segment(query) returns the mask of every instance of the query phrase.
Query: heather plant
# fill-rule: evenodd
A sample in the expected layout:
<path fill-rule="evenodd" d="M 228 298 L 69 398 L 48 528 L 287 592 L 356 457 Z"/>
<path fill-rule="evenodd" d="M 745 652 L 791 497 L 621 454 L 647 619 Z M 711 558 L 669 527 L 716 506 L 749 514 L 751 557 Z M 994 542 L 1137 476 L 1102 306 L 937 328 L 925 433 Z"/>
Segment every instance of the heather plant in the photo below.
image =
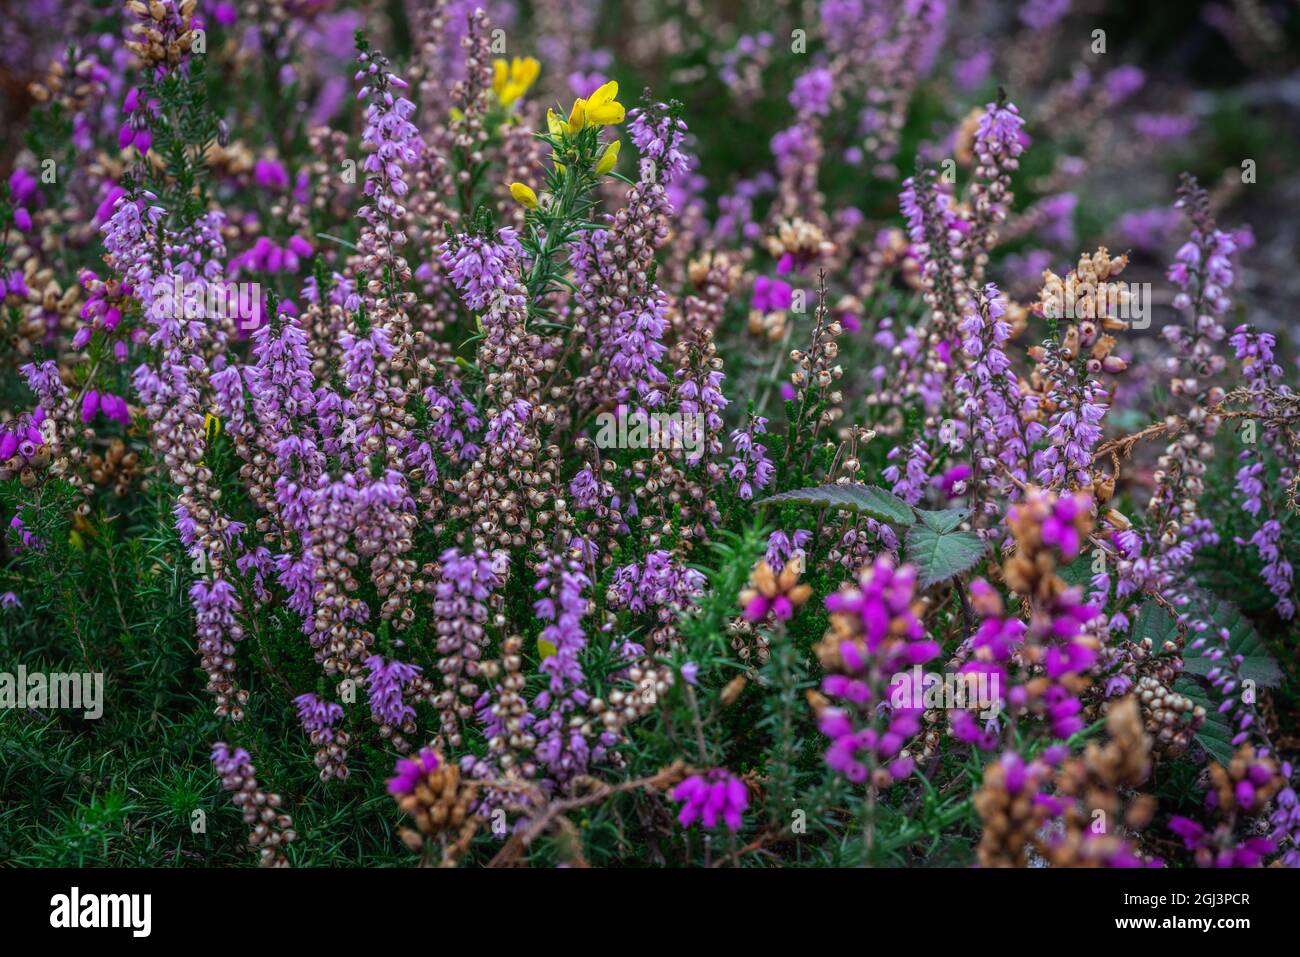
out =
<path fill-rule="evenodd" d="M 1284 26 L 1260 7 L 1143 35 L 1122 10 L 928 0 L 745 5 L 733 16 L 669 3 L 67 1 L 31 4 L 5 25 L 6 134 L 0 228 L 0 856 L 19 864 L 345 866 L 1293 866 L 1300 864 L 1295 577 L 1300 541 L 1300 404 L 1283 288 L 1298 292 L 1269 203 L 1294 201 L 1294 143 L 1266 135 L 1235 99 L 1295 62 Z M 1165 38 L 1218 32 L 1219 78 L 1171 61 Z M 68 707 L 48 675 L 104 675 L 103 717 Z"/>

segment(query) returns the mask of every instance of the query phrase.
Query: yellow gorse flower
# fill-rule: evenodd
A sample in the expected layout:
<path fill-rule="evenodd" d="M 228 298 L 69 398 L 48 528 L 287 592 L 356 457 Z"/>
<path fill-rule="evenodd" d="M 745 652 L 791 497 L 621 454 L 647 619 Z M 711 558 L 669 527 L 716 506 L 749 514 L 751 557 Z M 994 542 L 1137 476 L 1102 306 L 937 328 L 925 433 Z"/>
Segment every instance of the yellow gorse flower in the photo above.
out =
<path fill-rule="evenodd" d="M 554 138 L 558 138 L 567 131 L 567 125 L 565 120 L 552 109 L 548 109 L 546 116 L 549 134 Z M 556 170 L 562 174 L 565 170 L 565 166 L 559 162 L 558 155 L 553 150 L 552 158 Z"/>
<path fill-rule="evenodd" d="M 512 182 L 509 187 L 512 197 L 522 205 L 529 209 L 535 209 L 538 204 L 538 199 L 534 191 L 528 185 L 518 182 Z"/>
<path fill-rule="evenodd" d="M 503 59 L 496 59 L 493 63 L 493 91 L 502 105 L 508 107 L 518 100 L 535 82 L 540 72 L 540 62 L 531 56 L 523 58 L 514 57 L 509 64 Z"/>
<path fill-rule="evenodd" d="M 617 81 L 609 81 L 600 87 L 588 98 L 575 100 L 567 122 L 568 133 L 575 134 L 586 127 L 618 124 L 624 120 L 625 112 L 623 105 L 617 102 L 618 86 Z"/>
<path fill-rule="evenodd" d="M 596 175 L 604 175 L 612 171 L 617 162 L 621 144 L 619 140 L 612 140 L 605 149 L 600 158 L 596 166 Z"/>

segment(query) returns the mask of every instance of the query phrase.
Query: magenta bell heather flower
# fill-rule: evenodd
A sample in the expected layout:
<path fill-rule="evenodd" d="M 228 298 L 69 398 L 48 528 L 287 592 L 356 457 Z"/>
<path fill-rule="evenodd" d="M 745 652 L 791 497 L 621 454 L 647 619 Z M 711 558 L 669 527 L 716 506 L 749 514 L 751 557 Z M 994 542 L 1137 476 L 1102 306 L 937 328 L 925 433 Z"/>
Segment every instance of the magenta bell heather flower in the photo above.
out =
<path fill-rule="evenodd" d="M 789 309 L 792 303 L 793 294 L 790 285 L 779 279 L 773 279 L 761 275 L 755 279 L 751 297 L 751 308 L 762 312 L 783 311 Z"/>
<path fill-rule="evenodd" d="M 1276 851 L 1275 841 L 1266 837 L 1255 837 L 1238 840 L 1222 826 L 1212 832 L 1197 822 L 1183 816 L 1172 816 L 1169 821 L 1169 828 L 1182 839 L 1186 848 L 1195 852 L 1198 861 L 1203 866 L 1223 868 L 1258 867 L 1262 858 Z"/>
<path fill-rule="evenodd" d="M 1284 762 L 1281 767 L 1281 774 L 1285 783 L 1274 799 L 1274 810 L 1269 820 L 1273 828 L 1270 838 L 1276 846 L 1284 850 L 1282 861 L 1284 866 L 1293 868 L 1300 867 L 1300 802 L 1292 782 L 1293 767 L 1289 762 Z"/>
<path fill-rule="evenodd" d="M 923 640 L 924 628 L 911 607 L 918 573 L 913 565 L 906 565 L 896 568 L 889 556 L 880 556 L 873 564 L 863 570 L 852 586 L 826 597 L 826 607 L 832 613 L 852 616 L 861 624 L 861 640 L 848 640 L 840 643 L 839 650 L 844 664 L 854 672 L 867 667 L 874 656 L 882 652 L 886 655 L 882 667 L 895 672 L 914 664 L 924 663 L 939 653 L 938 642 Z"/>
<path fill-rule="evenodd" d="M 824 756 L 829 766 L 859 784 L 873 775 L 896 781 L 912 773 L 912 758 L 898 756 L 905 743 L 920 730 L 923 708 L 913 699 L 897 702 L 891 692 L 892 677 L 934 659 L 942 649 L 938 642 L 925 638 L 924 628 L 912 609 L 917 570 L 909 564 L 896 568 L 889 557 L 881 556 L 851 583 L 825 600 L 832 617 L 832 628 L 816 651 L 830 671 L 821 687 L 833 704 L 819 709 L 818 728 L 832 740 Z"/>
<path fill-rule="evenodd" d="M 1086 493 L 1081 492 L 1073 495 L 1060 495 L 1053 504 L 1051 512 L 1042 523 L 1041 534 L 1044 544 L 1056 548 L 1067 563 L 1072 561 L 1078 556 L 1082 543 L 1076 522 L 1077 517 L 1088 512 L 1092 507 L 1091 497 Z"/>
<path fill-rule="evenodd" d="M 689 829 L 697 820 L 706 828 L 713 829 L 721 823 L 734 833 L 742 828 L 744 811 L 748 808 L 749 798 L 747 789 L 740 779 L 725 769 L 715 769 L 704 774 L 692 775 L 677 785 L 672 794 L 673 799 L 682 803 L 678 816 L 679 824 Z"/>
<path fill-rule="evenodd" d="M 439 762 L 436 752 L 431 747 L 423 747 L 415 758 L 397 760 L 394 777 L 390 778 L 387 785 L 389 793 L 395 796 L 402 796 L 411 794 L 418 783 L 431 772 L 437 770 Z"/>
<path fill-rule="evenodd" d="M 260 158 L 254 163 L 254 181 L 258 186 L 271 191 L 279 191 L 287 189 L 289 182 L 288 173 L 283 165 L 274 159 Z"/>

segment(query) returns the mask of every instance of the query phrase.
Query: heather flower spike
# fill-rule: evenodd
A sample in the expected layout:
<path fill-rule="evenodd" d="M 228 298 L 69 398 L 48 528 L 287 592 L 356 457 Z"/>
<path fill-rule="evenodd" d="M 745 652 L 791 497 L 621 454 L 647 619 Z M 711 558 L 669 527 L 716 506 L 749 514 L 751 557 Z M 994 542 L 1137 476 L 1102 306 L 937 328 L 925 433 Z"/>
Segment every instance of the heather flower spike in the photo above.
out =
<path fill-rule="evenodd" d="M 0 814 L 0 844 L 12 860 L 93 865 L 563 867 L 946 866 L 957 883 L 969 867 L 1300 867 L 1295 648 L 1300 637 L 1300 365 L 1278 292 L 1295 288 L 1286 243 L 1298 211 L 1286 121 L 1242 138 L 1296 59 L 1284 3 L 1205 4 L 1203 18 L 1164 18 L 1160 62 L 1127 7 L 1049 0 L 957 5 L 946 0 L 824 0 L 811 4 L 534 2 L 27 0 L 0 21 L 0 107 L 8 135 L 0 200 L 0 733 L 4 792 L 42 794 Z M 1227 161 L 1204 183 L 1169 166 L 1184 155 Z M 1029 906 L 1016 925 L 1090 918 Z M 959 920 L 981 897 L 935 896 Z"/>

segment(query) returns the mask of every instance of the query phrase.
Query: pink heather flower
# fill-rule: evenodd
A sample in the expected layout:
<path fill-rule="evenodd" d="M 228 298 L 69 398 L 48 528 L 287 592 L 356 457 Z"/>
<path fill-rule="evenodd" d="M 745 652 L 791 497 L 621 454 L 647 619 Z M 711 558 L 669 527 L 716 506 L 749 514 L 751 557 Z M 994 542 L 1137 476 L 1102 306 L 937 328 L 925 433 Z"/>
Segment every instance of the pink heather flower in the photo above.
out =
<path fill-rule="evenodd" d="M 789 99 L 790 104 L 801 114 L 825 115 L 829 113 L 834 84 L 831 71 L 823 66 L 808 71 L 795 80 Z"/>
<path fill-rule="evenodd" d="M 733 833 L 740 830 L 743 822 L 742 815 L 748 806 L 749 798 L 747 789 L 742 781 L 725 769 L 715 769 L 703 775 L 694 775 L 681 782 L 672 793 L 673 799 L 682 803 L 678 816 L 680 825 L 689 829 L 697 820 L 706 828 L 712 829 L 721 822 Z"/>
<path fill-rule="evenodd" d="M 589 643 L 581 622 L 591 608 L 584 594 L 592 585 L 579 560 L 549 555 L 540 565 L 535 591 L 542 596 L 533 603 L 535 617 L 547 623 L 539 637 L 554 648 L 555 652 L 544 659 L 538 669 L 550 680 L 534 702 L 541 715 L 534 728 L 538 743 L 535 752 L 555 782 L 562 783 L 586 771 L 590 761 L 599 760 L 605 750 L 603 741 L 592 749 L 583 734 L 572 726 L 571 719 L 579 709 L 585 709 L 589 698 L 581 655 Z"/>
<path fill-rule="evenodd" d="M 257 160 L 254 167 L 254 180 L 258 186 L 270 190 L 279 191 L 287 188 L 289 181 L 288 174 L 283 165 L 275 160 L 263 158 Z"/>
<path fill-rule="evenodd" d="M 229 27 L 236 23 L 238 18 L 238 7 L 236 3 L 221 2 L 214 5 L 212 9 L 212 14 L 214 22 L 218 25 L 224 27 Z"/>
<path fill-rule="evenodd" d="M 1040 32 L 1046 30 L 1057 23 L 1068 14 L 1071 4 L 1071 0 L 1028 0 L 1019 8 L 1018 15 L 1021 22 L 1033 32 Z"/>
<path fill-rule="evenodd" d="M 28 200 L 38 196 L 38 182 L 34 175 L 21 167 L 17 167 L 11 174 L 9 181 L 12 201 L 17 205 L 28 205 Z"/>
<path fill-rule="evenodd" d="M 742 500 L 748 501 L 753 498 L 755 490 L 766 488 L 775 474 L 775 466 L 768 457 L 766 446 L 754 441 L 755 436 L 766 433 L 767 419 L 752 414 L 745 430 L 733 430 L 731 439 L 737 454 L 732 456 L 728 475 L 737 485 L 737 493 Z"/>
<path fill-rule="evenodd" d="M 854 783 L 864 783 L 873 767 L 897 781 L 911 774 L 913 761 L 898 755 L 906 741 L 920 730 L 922 707 L 893 707 L 888 685 L 891 676 L 932 660 L 942 651 L 939 642 L 926 639 L 923 625 L 911 610 L 917 571 L 911 564 L 896 568 L 891 558 L 882 554 L 851 583 L 826 599 L 826 607 L 831 613 L 850 616 L 855 634 L 844 636 L 838 642 L 839 671 L 825 677 L 821 689 L 834 704 L 821 710 L 818 728 L 832 740 L 825 754 L 826 763 Z"/>
<path fill-rule="evenodd" d="M 692 607 L 704 588 L 706 582 L 703 574 L 674 560 L 672 552 L 661 549 L 647 553 L 643 563 L 631 563 L 616 569 L 607 600 L 612 608 L 626 608 L 635 613 L 651 612 L 660 622 L 667 622 L 679 617 Z"/>
<path fill-rule="evenodd" d="M 399 727 L 416 715 L 414 709 L 403 700 L 403 688 L 422 672 L 421 667 L 393 660 L 386 662 L 382 656 L 375 655 L 368 658 L 365 663 L 370 673 L 367 682 L 368 697 L 372 714 L 379 723 Z"/>
<path fill-rule="evenodd" d="M 972 476 L 972 468 L 967 463 L 960 463 L 943 472 L 940 485 L 946 498 L 960 497 L 965 494 L 967 480 Z"/>
<path fill-rule="evenodd" d="M 790 308 L 793 294 L 790 285 L 780 279 L 772 279 L 766 276 L 758 276 L 754 282 L 751 299 L 751 308 L 762 312 L 783 311 Z"/>
<path fill-rule="evenodd" d="M 343 716 L 343 708 L 335 703 L 322 701 L 314 694 L 308 693 L 299 696 L 294 699 L 300 721 L 303 727 L 309 734 L 313 733 L 318 734 L 321 741 L 332 741 L 334 736 L 332 728 Z"/>
<path fill-rule="evenodd" d="M 1073 495 L 1063 495 L 1055 501 L 1051 514 L 1043 521 L 1041 533 L 1043 542 L 1058 549 L 1064 559 L 1069 562 L 1078 556 L 1081 546 L 1081 538 L 1075 524 L 1075 520 L 1078 515 L 1091 509 L 1093 500 L 1085 493 L 1080 492 Z"/>
<path fill-rule="evenodd" d="M 1126 64 L 1108 72 L 1102 82 L 1104 90 L 1111 104 L 1114 105 L 1138 92 L 1145 84 L 1145 74 L 1140 68 Z"/>
<path fill-rule="evenodd" d="M 251 757 L 245 749 L 237 747 L 232 751 L 225 742 L 216 742 L 213 746 L 210 758 L 214 768 L 223 779 L 234 777 L 244 777 L 252 773 L 251 762 Z"/>
<path fill-rule="evenodd" d="M 387 786 L 389 793 L 395 796 L 409 795 L 421 779 L 439 767 L 438 756 L 432 748 L 423 747 L 415 758 L 397 760 L 395 767 L 395 774 L 388 782 Z"/>

